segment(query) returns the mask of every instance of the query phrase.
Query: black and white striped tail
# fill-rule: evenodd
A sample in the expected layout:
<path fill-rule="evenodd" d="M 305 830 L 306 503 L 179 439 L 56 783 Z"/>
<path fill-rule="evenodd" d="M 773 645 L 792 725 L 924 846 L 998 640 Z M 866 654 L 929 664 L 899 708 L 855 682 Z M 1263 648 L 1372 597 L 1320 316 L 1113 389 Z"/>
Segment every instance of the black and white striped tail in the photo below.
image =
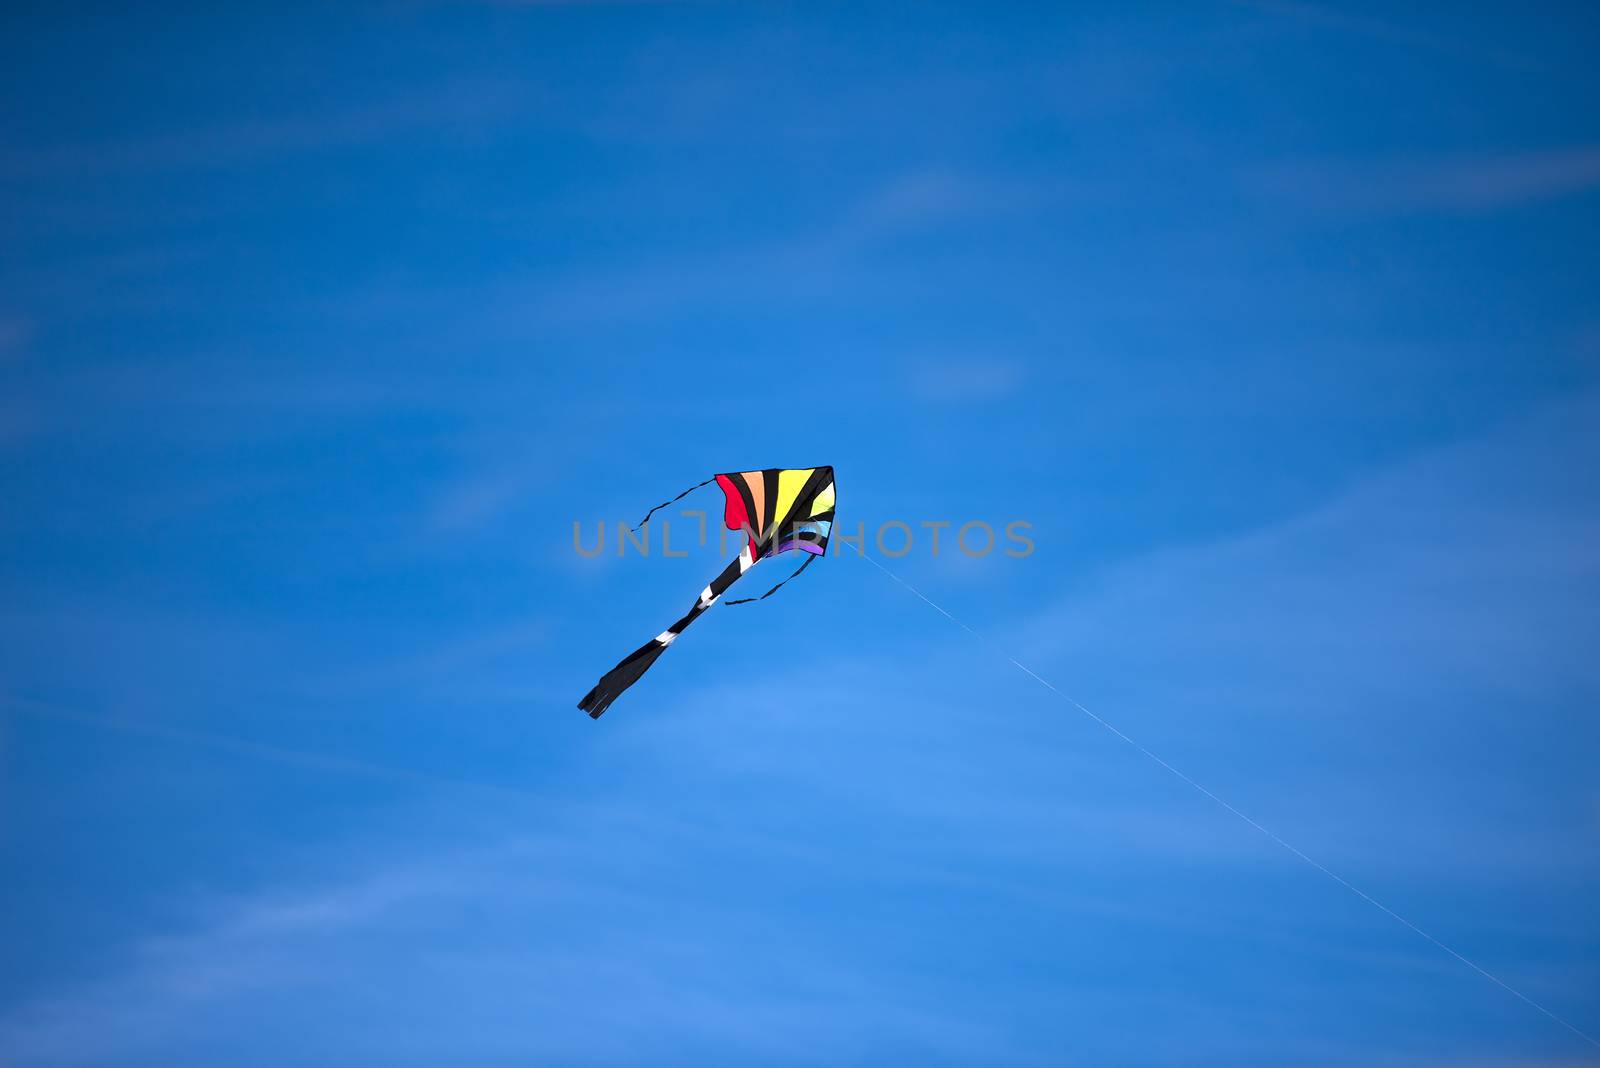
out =
<path fill-rule="evenodd" d="M 687 614 L 623 660 L 603 677 L 577 706 L 596 720 L 621 693 L 637 681 L 684 630 L 692 622 L 714 604 L 732 584 L 755 563 L 751 550 L 747 545 L 737 559 L 731 562 L 702 592 Z"/>

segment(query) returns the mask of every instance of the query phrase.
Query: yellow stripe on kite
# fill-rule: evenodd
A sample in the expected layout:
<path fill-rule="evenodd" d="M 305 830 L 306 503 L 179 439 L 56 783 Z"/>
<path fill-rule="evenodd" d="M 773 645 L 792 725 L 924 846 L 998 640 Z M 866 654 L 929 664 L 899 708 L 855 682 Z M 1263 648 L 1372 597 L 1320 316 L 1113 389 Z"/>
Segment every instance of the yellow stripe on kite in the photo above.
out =
<path fill-rule="evenodd" d="M 773 514 L 775 523 L 780 525 L 787 516 L 805 483 L 812 473 L 810 469 L 802 470 L 780 470 L 778 474 L 778 485 L 777 506 Z"/>
<path fill-rule="evenodd" d="M 831 481 L 817 496 L 810 513 L 811 516 L 817 516 L 835 507 L 835 490 L 834 485 Z"/>

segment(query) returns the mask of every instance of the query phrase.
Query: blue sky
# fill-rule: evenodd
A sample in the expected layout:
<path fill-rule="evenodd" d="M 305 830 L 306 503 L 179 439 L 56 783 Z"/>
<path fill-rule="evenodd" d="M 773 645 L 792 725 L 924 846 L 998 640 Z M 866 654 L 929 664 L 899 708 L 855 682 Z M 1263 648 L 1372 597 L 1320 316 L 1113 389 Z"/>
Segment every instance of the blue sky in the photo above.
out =
<path fill-rule="evenodd" d="M 1596 1064 L 1596 1050 L 1254 833 L 1005 662 L 1012 655 L 1310 854 L 1578 1027 L 1600 1031 L 1600 666 L 1600 124 L 1593 13 L 1508 5 L 1455 14 L 1289 3 L 1126 8 L 1116 15 L 1020 6 L 393 2 L 314 13 L 7 12 L 0 37 L 0 1059 L 11 1065 L 855 1064 L 1543 1066 Z M 576 555 L 572 523 L 626 520 L 717 470 L 835 465 L 842 524 L 1027 521 L 1037 549 L 1024 559 L 916 550 L 890 567 L 990 640 L 980 644 L 860 559 L 832 556 L 761 606 L 714 609 L 598 723 L 573 707 L 602 671 L 679 615 L 724 560 L 710 547 L 677 559 Z"/>

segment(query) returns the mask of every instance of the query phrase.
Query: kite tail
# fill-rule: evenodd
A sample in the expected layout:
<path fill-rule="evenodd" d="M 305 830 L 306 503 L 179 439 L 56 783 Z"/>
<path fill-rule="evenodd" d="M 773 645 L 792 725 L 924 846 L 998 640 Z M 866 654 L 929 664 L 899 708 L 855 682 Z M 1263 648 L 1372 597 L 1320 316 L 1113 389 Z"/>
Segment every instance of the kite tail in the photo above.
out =
<path fill-rule="evenodd" d="M 772 595 L 785 584 L 795 578 L 808 567 L 811 562 L 818 556 L 808 554 L 805 560 L 794 573 L 778 583 L 764 593 L 756 597 L 725 601 L 728 606 L 754 603 Z"/>
<path fill-rule="evenodd" d="M 579 703 L 578 707 L 597 720 L 619 695 L 639 679 L 669 646 L 653 639 L 620 663 L 603 677 Z"/>
<path fill-rule="evenodd" d="M 722 595 L 753 563 L 752 554 L 748 548 L 706 587 L 687 614 L 667 629 L 624 659 L 602 677 L 596 685 L 577 705 L 591 717 L 597 720 L 618 696 L 639 680 L 686 627 L 714 604 Z"/>
<path fill-rule="evenodd" d="M 633 528 L 636 531 L 647 523 L 652 515 L 656 512 L 677 502 L 696 490 L 715 481 L 714 477 L 687 489 L 671 500 L 662 503 L 652 508 Z"/>

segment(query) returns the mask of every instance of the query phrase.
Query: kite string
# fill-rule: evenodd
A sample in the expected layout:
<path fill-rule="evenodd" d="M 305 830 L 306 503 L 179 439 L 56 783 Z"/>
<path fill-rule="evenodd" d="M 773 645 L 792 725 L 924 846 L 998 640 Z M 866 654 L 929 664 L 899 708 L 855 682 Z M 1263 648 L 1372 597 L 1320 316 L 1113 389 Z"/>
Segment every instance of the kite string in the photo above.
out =
<path fill-rule="evenodd" d="M 1600 1049 L 1600 1041 L 1534 1000 L 1308 855 L 1146 747 L 1014 658 L 995 648 L 987 638 L 954 616 L 865 552 L 861 556 L 895 582 L 1017 668 L 1140 753 L 1305 863 L 1471 969 L 1590 1044 Z"/>

